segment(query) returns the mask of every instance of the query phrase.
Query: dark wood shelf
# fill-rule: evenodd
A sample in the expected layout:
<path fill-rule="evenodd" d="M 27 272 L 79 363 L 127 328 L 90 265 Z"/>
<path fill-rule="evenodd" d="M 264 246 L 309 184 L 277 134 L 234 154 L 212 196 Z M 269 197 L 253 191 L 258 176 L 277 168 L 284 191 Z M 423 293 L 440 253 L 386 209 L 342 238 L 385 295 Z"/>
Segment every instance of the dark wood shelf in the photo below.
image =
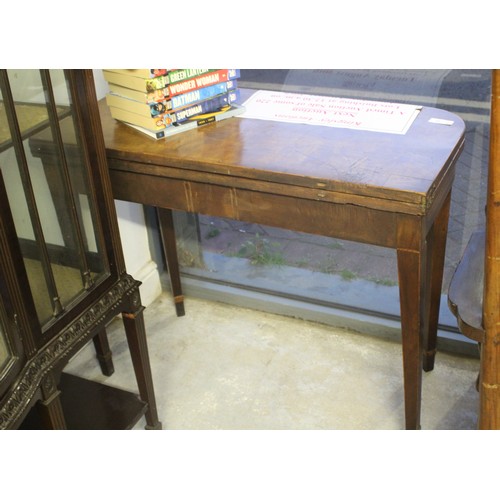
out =
<path fill-rule="evenodd" d="M 133 428 L 146 411 L 147 405 L 143 402 L 133 393 L 88 380 L 69 374 L 63 373 L 60 381 L 61 400 L 68 430 L 124 430 Z M 35 430 L 43 428 L 36 407 L 29 412 L 19 429 L 24 430 Z"/>

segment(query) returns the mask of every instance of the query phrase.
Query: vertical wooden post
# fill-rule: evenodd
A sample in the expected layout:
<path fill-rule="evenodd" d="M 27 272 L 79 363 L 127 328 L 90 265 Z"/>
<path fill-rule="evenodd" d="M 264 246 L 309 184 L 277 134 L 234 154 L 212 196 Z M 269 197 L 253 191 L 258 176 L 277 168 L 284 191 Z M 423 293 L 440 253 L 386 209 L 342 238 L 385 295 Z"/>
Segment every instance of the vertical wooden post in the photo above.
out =
<path fill-rule="evenodd" d="M 481 349 L 480 394 L 479 428 L 484 429 L 500 429 L 500 149 L 500 70 L 493 70 L 492 81 L 491 121 L 490 130 L 490 154 L 489 159 L 486 218 L 486 238 L 484 280 L 483 323 L 485 334 L 485 339 Z"/>
<path fill-rule="evenodd" d="M 53 374 L 49 373 L 44 379 L 41 384 L 42 398 L 41 400 L 37 402 L 37 407 L 44 429 L 51 430 L 63 430 L 67 429 L 65 418 L 61 402 L 60 395 L 61 394 L 57 386 L 57 381 Z"/>

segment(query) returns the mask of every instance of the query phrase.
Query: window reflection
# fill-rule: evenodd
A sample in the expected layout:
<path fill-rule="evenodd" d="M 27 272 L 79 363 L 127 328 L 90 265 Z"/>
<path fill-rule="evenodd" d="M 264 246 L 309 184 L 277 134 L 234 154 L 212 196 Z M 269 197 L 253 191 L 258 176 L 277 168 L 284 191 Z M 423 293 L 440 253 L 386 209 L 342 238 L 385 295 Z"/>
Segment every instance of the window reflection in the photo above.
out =
<path fill-rule="evenodd" d="M 311 302 L 335 305 L 354 310 L 369 310 L 378 315 L 399 316 L 398 278 L 395 251 L 388 249 L 214 217 L 199 216 L 194 226 L 191 218 L 178 215 L 176 219 L 179 248 L 184 273 L 205 280 L 215 280 Z M 458 162 L 452 196 L 443 287 L 443 294 L 447 292 L 449 281 L 472 233 L 483 226 L 488 157 L 491 70 L 419 69 L 386 70 L 382 69 L 359 70 L 323 69 L 312 70 L 292 69 L 241 69 L 240 87 L 415 104 L 440 108 L 458 114 L 467 123 L 465 149 Z M 456 322 L 443 302 L 441 324 L 455 326 Z M 197 240 L 201 246 L 201 260 L 195 248 Z"/>

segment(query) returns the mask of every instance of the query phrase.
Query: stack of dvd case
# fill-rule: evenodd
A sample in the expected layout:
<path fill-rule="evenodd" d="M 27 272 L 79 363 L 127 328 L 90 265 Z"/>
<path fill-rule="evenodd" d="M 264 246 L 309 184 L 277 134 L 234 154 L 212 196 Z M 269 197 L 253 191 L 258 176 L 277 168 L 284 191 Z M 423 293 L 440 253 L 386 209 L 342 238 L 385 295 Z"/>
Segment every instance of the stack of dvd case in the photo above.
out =
<path fill-rule="evenodd" d="M 106 98 L 112 117 L 156 139 L 165 137 L 242 113 L 244 109 L 239 103 L 239 91 L 236 80 L 240 77 L 240 69 L 104 69 L 103 74 L 109 86 L 109 91 Z"/>

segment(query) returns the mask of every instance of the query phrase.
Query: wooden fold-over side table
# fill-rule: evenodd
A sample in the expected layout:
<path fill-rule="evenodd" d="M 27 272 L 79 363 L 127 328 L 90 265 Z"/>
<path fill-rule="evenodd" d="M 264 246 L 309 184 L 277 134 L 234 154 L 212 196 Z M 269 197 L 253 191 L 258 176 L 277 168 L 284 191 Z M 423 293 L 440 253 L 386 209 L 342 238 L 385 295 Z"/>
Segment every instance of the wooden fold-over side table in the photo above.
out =
<path fill-rule="evenodd" d="M 405 135 L 243 118 L 232 118 L 161 140 L 154 140 L 113 119 L 105 103 L 101 100 L 100 109 L 114 198 L 158 207 L 161 215 L 167 258 L 171 253 L 174 239 L 169 218 L 172 209 L 228 218 L 393 248 L 397 251 L 401 311 L 406 429 L 419 429 L 422 370 L 432 370 L 436 348 L 437 327 L 451 191 L 457 159 L 463 148 L 465 125 L 459 117 L 446 111 L 423 107 Z M 178 263 L 166 261 L 173 279 L 178 281 Z M 182 302 L 180 286 L 174 291 L 178 303 Z M 244 91 L 243 100 L 253 92 Z"/>

